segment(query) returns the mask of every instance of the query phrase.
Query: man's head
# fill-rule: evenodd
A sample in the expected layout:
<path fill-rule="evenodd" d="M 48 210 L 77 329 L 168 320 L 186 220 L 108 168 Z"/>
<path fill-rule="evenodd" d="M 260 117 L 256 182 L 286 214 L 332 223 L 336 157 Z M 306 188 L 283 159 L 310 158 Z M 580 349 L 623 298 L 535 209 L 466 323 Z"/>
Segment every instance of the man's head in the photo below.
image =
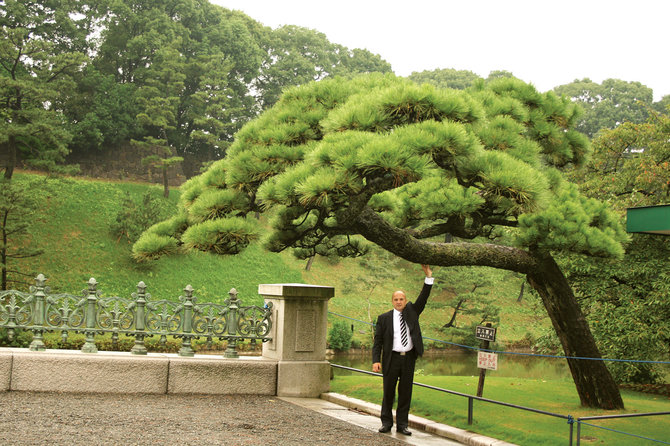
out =
<path fill-rule="evenodd" d="M 407 302 L 406 296 L 404 292 L 399 290 L 400 291 L 395 291 L 392 296 L 392 304 L 394 308 L 395 309 L 400 312 L 402 312 L 406 306 Z"/>

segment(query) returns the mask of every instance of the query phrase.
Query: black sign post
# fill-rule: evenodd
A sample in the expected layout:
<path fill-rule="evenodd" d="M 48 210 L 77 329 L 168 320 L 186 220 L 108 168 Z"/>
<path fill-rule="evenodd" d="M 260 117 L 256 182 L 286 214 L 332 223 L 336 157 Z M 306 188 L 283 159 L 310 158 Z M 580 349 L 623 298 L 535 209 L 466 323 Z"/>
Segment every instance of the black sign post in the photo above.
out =
<path fill-rule="evenodd" d="M 487 350 L 489 347 L 489 343 L 495 341 L 496 329 L 491 327 L 491 323 L 487 323 L 486 326 L 476 326 L 476 338 L 482 340 L 480 348 Z M 486 368 L 480 368 L 479 379 L 477 391 L 477 397 L 482 397 L 486 373 Z"/>

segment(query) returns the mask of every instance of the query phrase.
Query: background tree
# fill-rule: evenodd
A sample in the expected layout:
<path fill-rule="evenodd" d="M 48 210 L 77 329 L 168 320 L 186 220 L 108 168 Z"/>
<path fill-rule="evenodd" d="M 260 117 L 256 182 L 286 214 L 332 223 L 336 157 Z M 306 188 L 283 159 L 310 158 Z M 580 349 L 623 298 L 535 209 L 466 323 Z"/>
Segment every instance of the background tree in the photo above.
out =
<path fill-rule="evenodd" d="M 157 190 L 148 190 L 141 198 L 141 200 L 134 200 L 127 191 L 124 196 L 120 201 L 119 210 L 113 222 L 110 223 L 110 232 L 117 237 L 117 242 L 123 239 L 127 242 L 132 243 L 137 240 L 141 233 L 156 223 L 170 217 L 172 215 L 174 208 L 168 200 L 165 200 Z"/>
<path fill-rule="evenodd" d="M 350 50 L 343 46 L 331 43 L 324 34 L 318 31 L 293 25 L 286 25 L 269 32 L 265 37 L 263 45 L 266 54 L 259 77 L 253 82 L 259 93 L 258 99 L 261 109 L 267 109 L 276 103 L 285 88 L 323 79 L 329 76 L 340 75 L 348 76 L 354 74 L 373 72 L 391 72 L 391 65 L 384 61 L 380 57 L 362 49 Z"/>
<path fill-rule="evenodd" d="M 71 138 L 60 108 L 59 97 L 74 89 L 72 78 L 86 60 L 87 38 L 90 22 L 90 11 L 80 3 L 65 1 L 8 1 L 3 2 L 0 24 L 0 146 L 7 155 L 4 160 L 4 179 L 11 179 L 15 168 L 20 159 L 38 168 L 51 171 L 73 171 L 59 166 L 68 152 L 68 143 Z"/>
<path fill-rule="evenodd" d="M 487 82 L 505 78 L 515 78 L 514 74 L 512 72 L 505 70 L 492 70 L 489 74 L 486 79 Z"/>
<path fill-rule="evenodd" d="M 365 50 L 352 50 L 329 42 L 324 35 L 315 31 L 293 26 L 271 30 L 242 13 L 210 4 L 208 0 L 162 0 L 154 1 L 124 0 L 112 2 L 85 2 L 87 8 L 96 10 L 95 24 L 99 37 L 90 40 L 92 59 L 76 77 L 77 90 L 66 95 L 62 101 L 68 128 L 73 136 L 70 146 L 74 156 L 79 157 L 93 151 L 114 151 L 127 146 L 130 140 L 142 141 L 147 137 L 157 138 L 149 128 L 136 120 L 151 93 L 156 95 L 155 101 L 169 104 L 175 122 L 165 132 L 175 155 L 183 158 L 182 168 L 187 178 L 198 173 L 202 164 L 223 157 L 236 132 L 259 112 L 276 101 L 282 89 L 328 76 L 375 71 L 391 71 L 389 63 Z M 155 88 L 156 74 L 170 69 L 184 83 L 178 92 Z M 165 57 L 168 50 L 176 57 Z"/>
<path fill-rule="evenodd" d="M 254 115 L 253 97 L 249 95 L 249 84 L 259 71 L 261 52 L 241 15 L 211 4 L 206 0 L 192 2 L 183 0 L 150 2 L 125 0 L 112 3 L 100 25 L 101 36 L 93 66 L 82 80 L 79 95 L 70 109 L 72 120 L 78 122 L 77 150 L 86 151 L 102 147 L 103 143 L 121 144 L 132 139 L 139 141 L 156 135 L 136 123 L 133 118 L 143 112 L 144 103 L 154 94 L 153 102 L 161 102 L 170 107 L 173 123 L 165 131 L 175 156 L 183 157 L 186 176 L 197 172 L 202 162 L 223 156 L 233 134 Z M 170 71 L 182 83 L 179 89 L 161 89 L 156 87 L 156 80 Z M 118 130 L 108 128 L 109 117 L 118 117 Z"/>
<path fill-rule="evenodd" d="M 653 104 L 652 105 L 652 109 L 661 114 L 670 113 L 670 95 L 665 95 L 658 101 Z"/>
<path fill-rule="evenodd" d="M 31 184 L 21 184 L 5 179 L 0 179 L 0 290 L 7 290 L 10 283 L 21 284 L 30 283 L 35 274 L 22 272 L 15 264 L 18 260 L 36 256 L 43 254 L 41 250 L 33 247 L 34 242 L 30 237 L 30 228 L 39 205 L 39 191 L 41 187 L 35 182 Z"/>
<path fill-rule="evenodd" d="M 426 70 L 421 72 L 414 72 L 407 78 L 419 84 L 428 83 L 438 88 L 446 88 L 463 90 L 473 85 L 475 81 L 483 79 L 473 72 L 468 70 L 438 69 L 430 71 Z"/>
<path fill-rule="evenodd" d="M 667 297 L 670 293 L 670 267 L 667 260 L 670 255 L 670 239 L 666 236 L 643 234 L 633 234 L 622 261 L 582 257 L 563 259 L 569 280 L 574 286 L 594 333 L 606 355 L 610 357 L 647 361 L 667 361 L 670 341 L 670 303 Z M 670 115 L 650 111 L 647 121 L 641 124 L 626 122 L 614 129 L 601 132 L 593 142 L 594 154 L 584 170 L 576 172 L 575 176 L 585 194 L 612 203 L 624 220 L 627 207 L 667 204 L 670 200 Z M 632 362 L 614 362 L 608 365 L 619 382 L 653 383 L 663 379 L 663 372 L 657 364 Z"/>
<path fill-rule="evenodd" d="M 286 91 L 279 103 L 240 131 L 226 158 L 213 164 L 208 171 L 183 187 L 180 216 L 151 228 L 133 245 L 134 256 L 147 260 L 177 247 L 235 254 L 260 235 L 259 223 L 246 215 L 262 210 L 272 215 L 272 231 L 267 231 L 266 246 L 273 251 L 295 248 L 306 249 L 345 235 L 351 249 L 359 236 L 411 262 L 445 266 L 486 266 L 524 273 L 541 298 L 567 356 L 600 358 L 599 351 L 567 281 L 551 252 L 578 252 L 601 256 L 622 256 L 625 234 L 616 216 L 602 203 L 579 194 L 576 186 L 564 180 L 559 169 L 584 163 L 589 140 L 572 129 L 580 113 L 576 105 L 551 93 L 542 94 L 518 79 L 506 78 L 479 85 L 469 91 L 439 90 L 391 76 L 369 75 L 347 81 L 341 78 L 321 81 Z M 623 406 L 619 391 L 607 368 L 600 361 L 571 359 L 567 360 L 583 405 L 617 409 Z M 513 244 L 493 243 L 500 228 L 509 230 Z M 447 232 L 467 242 L 443 243 Z"/>
<path fill-rule="evenodd" d="M 445 269 L 441 269 L 434 274 L 438 282 L 448 284 L 453 296 L 445 302 L 452 310 L 451 318 L 442 326 L 443 332 L 449 335 L 453 340 L 469 345 L 473 345 L 477 343 L 475 336 L 475 327 L 489 321 L 495 325 L 499 322 L 500 307 L 495 304 L 495 299 L 491 294 L 489 289 L 492 284 L 490 275 L 483 272 L 483 268 L 459 267 Z M 435 307 L 435 303 L 428 305 L 432 308 Z"/>
<path fill-rule="evenodd" d="M 173 166 L 183 161 L 183 157 L 175 156 L 175 141 L 176 135 L 171 131 L 176 129 L 177 124 L 175 112 L 178 108 L 180 94 L 184 87 L 184 76 L 178 51 L 170 47 L 160 49 L 145 86 L 141 87 L 138 91 L 138 100 L 142 111 L 137 116 L 139 123 L 150 133 L 141 141 L 132 141 L 133 145 L 150 154 L 142 159 L 142 163 L 160 169 L 162 173 L 164 196 L 169 198 L 168 169 Z"/>
<path fill-rule="evenodd" d="M 608 79 L 599 84 L 587 78 L 580 80 L 576 80 L 571 83 L 555 87 L 553 91 L 560 95 L 564 95 L 581 104 L 585 111 L 583 116 L 575 128 L 593 138 L 600 129 L 612 129 L 623 122 L 643 123 L 647 116 L 647 107 L 653 103 L 653 90 L 637 82 L 629 82 L 617 79 Z"/>
<path fill-rule="evenodd" d="M 328 333 L 328 344 L 332 349 L 340 351 L 347 351 L 351 347 L 352 341 L 352 331 L 349 325 L 345 321 L 339 320 L 334 323 Z"/>

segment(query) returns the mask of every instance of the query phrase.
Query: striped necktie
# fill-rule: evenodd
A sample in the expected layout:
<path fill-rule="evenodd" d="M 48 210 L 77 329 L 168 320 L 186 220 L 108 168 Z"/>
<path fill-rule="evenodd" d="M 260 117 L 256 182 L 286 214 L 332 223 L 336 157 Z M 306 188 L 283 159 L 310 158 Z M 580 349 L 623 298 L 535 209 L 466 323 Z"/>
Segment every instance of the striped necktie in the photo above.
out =
<path fill-rule="evenodd" d="M 403 347 L 407 347 L 408 343 L 407 332 L 407 328 L 402 314 L 400 311 L 399 316 L 400 326 L 401 340 Z"/>

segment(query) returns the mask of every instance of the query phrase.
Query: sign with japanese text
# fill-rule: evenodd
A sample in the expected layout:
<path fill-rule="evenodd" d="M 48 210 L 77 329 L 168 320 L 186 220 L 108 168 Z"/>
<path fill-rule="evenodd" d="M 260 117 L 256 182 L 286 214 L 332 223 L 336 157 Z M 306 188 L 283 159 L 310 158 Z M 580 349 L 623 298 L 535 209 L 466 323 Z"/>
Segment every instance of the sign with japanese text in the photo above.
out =
<path fill-rule="evenodd" d="M 493 370 L 497 370 L 497 366 L 498 360 L 497 354 L 493 353 L 478 351 L 478 368 L 485 369 Z"/>
<path fill-rule="evenodd" d="M 489 327 L 483 326 L 477 326 L 475 335 L 477 339 L 494 342 L 496 335 L 496 328 Z"/>

